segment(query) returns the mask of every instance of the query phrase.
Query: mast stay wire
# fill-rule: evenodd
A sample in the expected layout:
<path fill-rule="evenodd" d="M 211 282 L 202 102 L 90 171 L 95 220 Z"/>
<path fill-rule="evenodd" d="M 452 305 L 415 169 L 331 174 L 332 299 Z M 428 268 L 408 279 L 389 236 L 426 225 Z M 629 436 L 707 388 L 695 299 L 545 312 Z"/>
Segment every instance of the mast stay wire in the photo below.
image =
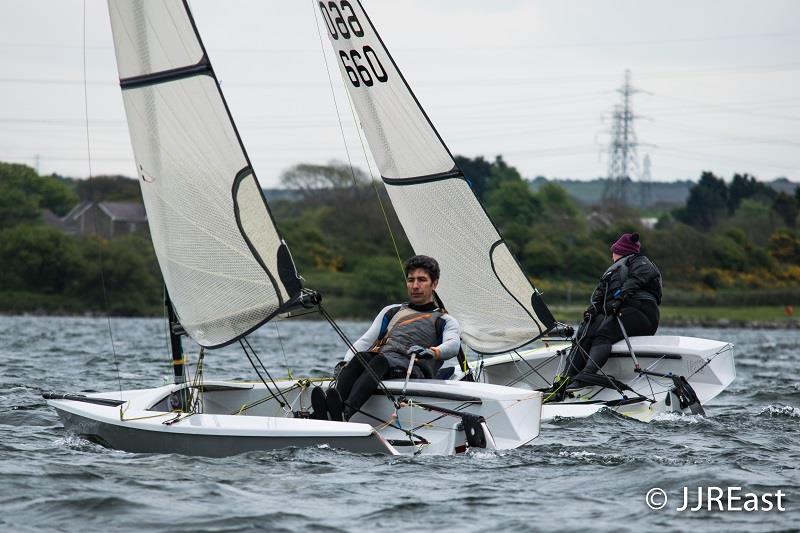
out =
<path fill-rule="evenodd" d="M 368 169 L 370 177 L 370 182 L 376 195 L 377 200 L 386 224 L 403 277 L 405 280 L 405 273 L 403 264 L 395 236 L 393 231 L 384 205 L 377 187 L 376 182 L 363 140 L 360 127 L 349 94 L 345 88 L 347 95 L 348 102 Z M 335 90 L 331 74 L 320 27 L 315 0 L 311 0 L 312 8 L 313 11 L 321 49 L 336 114 L 341 134 L 351 173 L 354 188 L 357 189 L 358 185 L 351 157 L 343 127 L 343 124 L 337 100 L 335 94 Z"/>
<path fill-rule="evenodd" d="M 273 396 L 284 410 L 290 409 L 290 403 L 287 399 L 266 368 L 255 351 L 250 344 L 248 338 L 244 337 L 239 340 L 239 343 L 256 373 L 266 388 L 267 392 Z M 278 394 L 274 393 L 251 358 L 250 351 L 258 362 L 275 388 Z M 250 352 L 248 352 L 249 347 Z"/>
<path fill-rule="evenodd" d="M 90 192 L 90 203 L 95 200 L 92 163 L 90 130 L 89 123 L 88 100 L 87 64 L 86 55 L 86 36 L 87 30 L 86 25 L 87 17 L 86 0 L 83 0 L 82 23 L 82 60 L 83 82 L 84 110 L 88 173 L 88 180 Z M 110 315 L 110 307 L 104 274 L 102 244 L 98 237 L 97 246 L 100 279 L 108 331 L 117 378 L 120 397 L 122 399 L 121 377 Z M 97 213 L 92 210 L 92 223 L 96 237 L 98 236 L 97 225 Z"/>
<path fill-rule="evenodd" d="M 400 407 L 400 403 L 395 397 L 387 388 L 381 379 L 367 362 L 349 339 L 341 328 L 324 308 L 320 306 L 320 312 L 323 316 L 330 324 L 335 331 L 345 343 L 354 356 L 373 379 L 384 394 L 397 409 Z"/>

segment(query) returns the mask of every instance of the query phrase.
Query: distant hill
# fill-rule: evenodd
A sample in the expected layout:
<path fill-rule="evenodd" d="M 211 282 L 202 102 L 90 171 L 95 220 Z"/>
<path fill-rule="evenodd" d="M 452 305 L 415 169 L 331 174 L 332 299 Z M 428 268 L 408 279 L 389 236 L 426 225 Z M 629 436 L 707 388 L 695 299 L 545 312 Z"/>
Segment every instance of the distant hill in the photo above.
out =
<path fill-rule="evenodd" d="M 641 188 L 639 182 L 628 182 L 628 203 L 632 205 L 651 208 L 656 207 L 666 208 L 682 206 L 686 203 L 690 189 L 697 183 L 689 180 L 670 182 L 651 182 L 649 199 L 644 206 L 641 205 Z M 576 180 L 549 180 L 541 176 L 530 181 L 532 190 L 537 191 L 546 183 L 554 183 L 564 188 L 571 197 L 581 204 L 588 206 L 600 204 L 607 181 L 604 177 L 588 181 Z M 800 184 L 784 178 L 779 178 L 766 184 L 780 192 L 785 192 L 793 195 L 795 190 Z"/>

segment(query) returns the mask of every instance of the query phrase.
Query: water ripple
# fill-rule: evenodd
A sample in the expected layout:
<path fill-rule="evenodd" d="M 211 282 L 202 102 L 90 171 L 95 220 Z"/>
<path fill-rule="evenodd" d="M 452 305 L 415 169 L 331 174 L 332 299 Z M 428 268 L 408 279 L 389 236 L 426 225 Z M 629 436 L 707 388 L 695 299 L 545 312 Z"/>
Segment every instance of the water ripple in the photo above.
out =
<path fill-rule="evenodd" d="M 19 531 L 64 530 L 165 531 L 362 531 L 366 529 L 468 531 L 514 531 L 587 529 L 633 531 L 651 530 L 736 531 L 792 530 L 800 522 L 799 505 L 785 513 L 694 514 L 649 511 L 642 500 L 649 489 L 657 485 L 677 496 L 683 487 L 731 484 L 764 491 L 780 489 L 800 495 L 800 455 L 797 362 L 800 331 L 666 330 L 662 333 L 725 339 L 737 343 L 737 382 L 707 407 L 707 417 L 662 415 L 648 425 L 605 410 L 583 419 L 557 419 L 543 425 L 541 436 L 525 448 L 504 452 L 474 451 L 455 457 L 395 457 L 359 455 L 321 447 L 255 452 L 219 459 L 153 454 L 135 454 L 110 450 L 66 432 L 40 396 L 46 390 L 69 392 L 157 386 L 171 379 L 162 320 L 112 319 L 119 373 L 111 353 L 106 319 L 57 317 L 0 317 L 0 510 L 0 530 Z M 292 368 L 295 375 L 326 374 L 344 350 L 324 322 L 289 322 L 280 324 L 285 359 L 274 327 L 261 328 L 250 339 L 267 366 L 276 369 Z M 206 358 L 206 378 L 250 377 L 249 363 L 229 346 Z M 349 321 L 341 323 L 349 335 L 356 336 L 366 325 Z"/>

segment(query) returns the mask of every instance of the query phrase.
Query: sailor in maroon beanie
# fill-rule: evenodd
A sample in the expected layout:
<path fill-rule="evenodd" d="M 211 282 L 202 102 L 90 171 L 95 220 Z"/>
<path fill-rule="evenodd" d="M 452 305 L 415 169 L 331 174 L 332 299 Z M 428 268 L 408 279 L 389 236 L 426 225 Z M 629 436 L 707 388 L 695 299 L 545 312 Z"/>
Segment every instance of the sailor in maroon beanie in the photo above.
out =
<path fill-rule="evenodd" d="M 605 375 L 598 375 L 598 370 L 609 360 L 612 345 L 624 338 L 616 317 L 620 317 L 628 336 L 654 335 L 658 327 L 662 288 L 661 274 L 655 264 L 642 254 L 639 233 L 624 233 L 610 247 L 612 264 L 602 276 L 590 299 L 590 304 L 583 315 L 584 320 L 578 331 L 578 340 L 567 359 L 563 375 L 557 376 L 549 395 L 545 395 L 545 401 L 562 401 L 568 387 L 571 383 L 575 386 L 597 385 L 615 387 Z"/>

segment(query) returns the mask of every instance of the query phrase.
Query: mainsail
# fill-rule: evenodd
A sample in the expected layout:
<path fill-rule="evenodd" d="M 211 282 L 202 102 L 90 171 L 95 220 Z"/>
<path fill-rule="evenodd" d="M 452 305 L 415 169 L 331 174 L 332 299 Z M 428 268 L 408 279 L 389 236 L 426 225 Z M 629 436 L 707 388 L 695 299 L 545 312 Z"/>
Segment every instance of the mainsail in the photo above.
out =
<path fill-rule="evenodd" d="M 435 257 L 441 265 L 442 275 L 437 291 L 447 309 L 458 319 L 462 327 L 462 337 L 471 348 L 482 353 L 497 353 L 517 348 L 540 336 L 554 325 L 554 319 L 538 293 L 525 275 L 475 195 L 467 181 L 406 82 L 358 0 L 332 0 L 318 2 L 344 80 L 393 205 L 415 252 Z"/>
<path fill-rule="evenodd" d="M 119 75 L 140 183 L 154 246 L 167 290 L 180 322 L 189 335 L 202 346 L 217 347 L 235 341 L 288 307 L 301 293 L 302 285 L 287 247 L 278 232 L 237 131 L 186 2 L 179 0 L 108 0 Z"/>

